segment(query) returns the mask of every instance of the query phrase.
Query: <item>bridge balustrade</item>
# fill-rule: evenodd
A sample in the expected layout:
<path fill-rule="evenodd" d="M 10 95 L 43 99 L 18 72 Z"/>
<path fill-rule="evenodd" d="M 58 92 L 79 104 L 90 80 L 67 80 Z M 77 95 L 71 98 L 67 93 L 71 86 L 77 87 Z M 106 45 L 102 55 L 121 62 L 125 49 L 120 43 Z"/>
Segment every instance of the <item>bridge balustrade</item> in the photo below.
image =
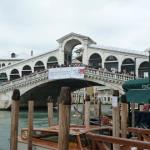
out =
<path fill-rule="evenodd" d="M 42 80 L 48 79 L 48 70 L 46 70 L 39 72 L 35 72 L 32 74 L 25 76 L 24 76 L 21 78 L 10 81 L 7 82 L 0 85 L 0 92 L 5 92 L 3 91 L 10 90 L 16 88 L 18 88 L 22 86 L 29 85 L 27 84 L 32 84 Z"/>
<path fill-rule="evenodd" d="M 103 70 L 105 69 L 100 69 L 86 68 L 85 71 L 85 79 L 88 78 L 99 80 L 101 80 L 107 82 L 112 82 L 120 85 L 125 81 L 133 79 L 134 77 L 132 76 L 116 73 L 111 72 L 107 71 Z M 48 80 L 48 70 L 43 70 L 39 72 L 35 72 L 29 75 L 25 76 L 22 77 L 14 80 L 3 83 L 0 86 L 0 92 L 3 92 L 7 90 L 11 90 L 15 88 L 17 88 L 31 84 L 37 83 L 38 82 L 42 80 Z"/>
<path fill-rule="evenodd" d="M 108 79 L 120 81 L 124 82 L 125 81 L 130 80 L 135 78 L 132 76 L 127 75 L 123 74 L 115 73 L 107 71 L 106 71 L 103 69 L 98 69 L 100 70 L 95 69 L 87 68 L 85 72 L 85 76 L 86 74 L 90 76 L 88 77 L 99 77 L 103 78 L 101 77 Z"/>

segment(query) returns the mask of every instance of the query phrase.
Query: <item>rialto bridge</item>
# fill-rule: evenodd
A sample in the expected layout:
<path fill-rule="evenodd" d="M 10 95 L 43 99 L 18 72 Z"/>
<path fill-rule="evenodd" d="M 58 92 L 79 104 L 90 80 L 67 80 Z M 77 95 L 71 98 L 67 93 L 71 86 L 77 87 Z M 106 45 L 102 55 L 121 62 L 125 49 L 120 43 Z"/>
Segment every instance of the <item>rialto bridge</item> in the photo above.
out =
<path fill-rule="evenodd" d="M 89 86 L 98 85 L 104 85 L 112 89 L 118 89 L 122 93 L 123 93 L 121 85 L 125 81 L 131 79 L 135 77 L 142 77 L 147 76 L 148 72 L 148 55 L 144 52 L 131 51 L 123 49 L 112 48 L 108 47 L 97 46 L 95 42 L 89 37 L 74 33 L 70 33 L 61 38 L 57 40 L 58 44 L 58 48 L 55 49 L 37 56 L 32 57 L 28 59 L 21 60 L 11 65 L 3 65 L 4 67 L 0 68 L 0 101 L 1 99 L 0 108 L 9 107 L 10 103 L 12 91 L 15 87 L 16 88 L 20 89 L 23 99 L 27 99 L 31 90 L 37 96 L 36 98 L 42 100 L 47 98 L 45 97 L 51 94 L 56 96 L 61 86 L 66 85 L 70 86 L 73 91 L 77 89 Z M 81 80 L 77 79 L 52 80 L 48 80 L 48 69 L 58 67 L 70 67 L 73 66 L 86 66 L 84 77 L 85 78 Z M 42 99 L 41 94 L 43 97 Z"/>

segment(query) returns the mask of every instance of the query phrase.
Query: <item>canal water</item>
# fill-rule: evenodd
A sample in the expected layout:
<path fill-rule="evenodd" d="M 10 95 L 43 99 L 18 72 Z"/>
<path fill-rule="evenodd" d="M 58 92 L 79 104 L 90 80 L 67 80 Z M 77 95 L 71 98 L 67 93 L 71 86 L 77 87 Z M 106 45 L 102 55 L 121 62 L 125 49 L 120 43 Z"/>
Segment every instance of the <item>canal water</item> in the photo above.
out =
<path fill-rule="evenodd" d="M 9 150 L 10 148 L 10 125 L 11 117 L 10 119 L 11 113 L 10 111 L 0 111 L 0 150 Z M 34 127 L 47 127 L 48 125 L 48 119 L 47 111 L 45 110 L 43 111 L 38 111 L 34 112 Z M 21 111 L 19 114 L 20 118 L 19 119 L 19 131 L 20 133 L 20 129 L 24 127 L 27 127 L 27 111 Z M 71 123 L 78 124 L 82 124 L 81 116 L 77 113 L 73 112 L 70 114 L 72 115 L 71 119 Z M 106 105 L 102 106 L 102 112 L 105 113 L 110 113 L 110 105 Z M 57 123 L 58 121 L 58 117 L 57 113 L 54 113 L 54 120 L 53 118 L 54 123 Z M 80 108 L 81 109 L 82 105 Z M 73 108 L 72 109 L 73 111 Z"/>

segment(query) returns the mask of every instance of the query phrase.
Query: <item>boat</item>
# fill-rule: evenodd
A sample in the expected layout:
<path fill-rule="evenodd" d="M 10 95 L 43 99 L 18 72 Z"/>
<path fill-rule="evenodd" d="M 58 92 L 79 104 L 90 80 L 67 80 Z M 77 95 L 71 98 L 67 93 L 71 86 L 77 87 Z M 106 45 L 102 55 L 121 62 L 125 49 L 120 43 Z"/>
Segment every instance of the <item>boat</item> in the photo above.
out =
<path fill-rule="evenodd" d="M 58 150 L 58 140 L 59 126 L 57 125 L 55 126 L 53 126 L 45 128 L 34 128 L 32 134 L 32 148 L 38 150 Z M 70 126 L 69 141 L 69 150 L 88 150 L 89 144 L 89 143 L 86 137 L 86 133 L 91 131 L 99 131 L 101 127 L 99 126 L 90 125 L 87 127 L 83 125 L 72 125 Z M 28 128 L 22 128 L 21 130 L 21 134 L 18 138 L 18 149 L 25 150 L 27 150 L 28 146 Z"/>

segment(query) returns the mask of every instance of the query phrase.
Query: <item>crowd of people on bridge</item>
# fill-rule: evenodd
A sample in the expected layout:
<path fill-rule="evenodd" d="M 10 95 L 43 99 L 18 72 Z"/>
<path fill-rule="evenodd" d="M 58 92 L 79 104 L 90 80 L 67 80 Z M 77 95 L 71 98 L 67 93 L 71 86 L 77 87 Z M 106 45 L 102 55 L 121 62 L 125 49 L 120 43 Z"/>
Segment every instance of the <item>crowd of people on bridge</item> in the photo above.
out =
<path fill-rule="evenodd" d="M 92 69 L 97 69 L 101 71 L 115 73 L 119 74 L 132 76 L 136 76 L 134 72 L 135 71 L 131 71 L 129 72 L 125 70 L 127 69 L 123 69 L 120 73 L 119 71 L 115 69 L 116 70 L 112 69 L 109 69 L 109 70 L 106 68 L 99 67 L 95 67 L 90 65 L 85 65 L 81 63 L 74 63 L 67 65 L 63 64 L 59 65 L 60 64 L 53 64 L 48 66 L 48 69 L 52 68 L 67 67 L 86 67 Z"/>

